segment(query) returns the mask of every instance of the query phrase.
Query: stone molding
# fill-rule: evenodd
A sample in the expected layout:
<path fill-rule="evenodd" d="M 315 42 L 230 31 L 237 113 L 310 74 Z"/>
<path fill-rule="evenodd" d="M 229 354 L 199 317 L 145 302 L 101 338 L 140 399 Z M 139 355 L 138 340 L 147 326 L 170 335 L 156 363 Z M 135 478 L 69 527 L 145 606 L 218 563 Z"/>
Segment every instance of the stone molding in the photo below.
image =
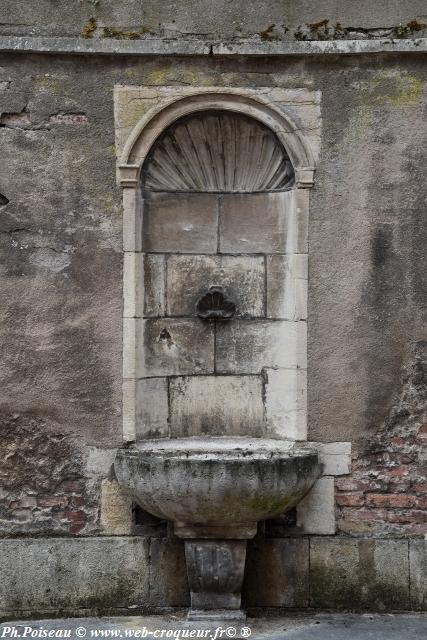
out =
<path fill-rule="evenodd" d="M 139 40 L 85 39 L 78 37 L 43 37 L 21 36 L 0 36 L 0 52 L 15 53 L 39 53 L 57 55 L 107 55 L 120 56 L 129 55 L 144 56 L 148 55 L 167 56 L 278 56 L 347 55 L 360 55 L 389 53 L 402 54 L 425 53 L 427 49 L 427 38 L 395 39 L 388 38 L 365 40 L 305 41 L 281 41 L 265 42 L 251 39 L 234 42 L 208 42 L 196 38 L 188 39 L 171 39 L 148 38 Z"/>

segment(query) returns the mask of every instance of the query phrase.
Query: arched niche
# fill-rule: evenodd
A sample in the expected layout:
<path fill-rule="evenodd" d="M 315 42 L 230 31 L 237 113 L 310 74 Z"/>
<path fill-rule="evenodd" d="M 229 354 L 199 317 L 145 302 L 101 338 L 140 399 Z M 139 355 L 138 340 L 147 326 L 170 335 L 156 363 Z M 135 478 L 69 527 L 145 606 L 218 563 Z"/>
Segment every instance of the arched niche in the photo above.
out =
<path fill-rule="evenodd" d="M 306 350 L 308 189 L 313 181 L 314 161 L 308 144 L 291 120 L 271 107 L 243 96 L 202 94 L 171 102 L 149 113 L 136 125 L 124 148 L 119 167 L 119 177 L 124 190 L 124 413 L 124 439 L 129 440 L 158 437 L 241 435 L 297 439 L 306 439 Z M 227 322 L 200 319 L 195 313 L 196 301 L 212 286 L 220 286 L 235 304 L 235 316 Z"/>

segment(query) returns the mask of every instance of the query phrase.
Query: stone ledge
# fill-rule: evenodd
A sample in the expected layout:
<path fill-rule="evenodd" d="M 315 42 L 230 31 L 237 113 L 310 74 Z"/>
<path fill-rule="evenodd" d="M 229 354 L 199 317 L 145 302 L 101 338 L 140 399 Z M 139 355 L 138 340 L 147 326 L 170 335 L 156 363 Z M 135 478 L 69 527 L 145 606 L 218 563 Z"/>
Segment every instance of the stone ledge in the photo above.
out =
<path fill-rule="evenodd" d="M 287 41 L 272 41 L 268 42 L 244 41 L 228 43 L 213 44 L 212 49 L 212 55 L 229 55 L 268 56 L 331 55 L 367 54 L 378 53 L 407 53 L 422 52 L 427 50 L 427 38 L 407 39 L 386 39 L 356 40 L 314 41 L 297 42 Z"/>
<path fill-rule="evenodd" d="M 77 37 L 46 37 L 0 36 L 0 52 L 18 53 L 17 52 L 76 55 L 138 55 L 179 56 L 212 55 L 225 56 L 293 56 L 370 54 L 391 53 L 425 53 L 427 49 L 427 38 L 407 39 L 388 39 L 319 41 L 282 41 L 264 42 L 248 40 L 226 43 L 207 42 L 199 39 L 188 39 L 172 40 L 156 38 L 150 38 L 138 40 L 88 39 Z"/>
<path fill-rule="evenodd" d="M 189 597 L 182 540 L 168 537 L 118 536 L 117 537 L 13 539 L 0 539 L 0 616 L 12 618 L 47 613 L 86 611 L 97 610 L 98 614 L 119 610 L 128 615 L 142 609 L 164 611 L 170 608 L 189 606 Z M 409 610 L 426 610 L 425 574 L 425 555 L 427 544 L 425 540 L 324 537 L 307 536 L 302 538 L 266 539 L 258 536 L 249 543 L 245 588 L 245 605 L 250 607 L 315 608 L 374 611 Z"/>
<path fill-rule="evenodd" d="M 209 55 L 211 49 L 208 43 L 198 40 L 175 40 L 153 39 L 129 40 L 101 39 L 86 39 L 78 37 L 34 37 L 12 36 L 0 36 L 0 52 L 20 53 L 19 52 L 54 54 L 83 55 L 177 55 L 182 56 Z"/>

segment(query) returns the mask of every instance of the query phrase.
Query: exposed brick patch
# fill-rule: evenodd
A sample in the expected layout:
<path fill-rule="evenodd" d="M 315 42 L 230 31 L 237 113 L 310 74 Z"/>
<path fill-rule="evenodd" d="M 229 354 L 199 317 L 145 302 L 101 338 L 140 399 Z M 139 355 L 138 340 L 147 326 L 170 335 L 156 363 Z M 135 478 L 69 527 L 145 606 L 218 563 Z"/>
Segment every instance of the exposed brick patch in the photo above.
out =
<path fill-rule="evenodd" d="M 427 435 L 427 343 L 421 342 L 416 345 L 413 362 L 404 370 L 402 391 L 385 422 L 383 429 L 367 444 L 365 451 L 352 461 L 352 477 L 336 478 L 336 503 L 338 532 L 354 535 L 370 535 L 378 537 L 397 536 L 423 536 L 427 531 L 427 453 L 426 449 Z"/>
<path fill-rule="evenodd" d="M 0 535 L 46 534 L 51 535 L 74 535 L 82 532 L 89 533 L 97 530 L 98 506 L 99 496 L 97 483 L 84 476 L 84 457 L 74 438 L 68 434 L 52 432 L 52 425 L 48 425 L 44 419 L 29 415 L 9 415 L 1 414 L 0 419 L 0 458 L 2 462 L 0 469 Z"/>

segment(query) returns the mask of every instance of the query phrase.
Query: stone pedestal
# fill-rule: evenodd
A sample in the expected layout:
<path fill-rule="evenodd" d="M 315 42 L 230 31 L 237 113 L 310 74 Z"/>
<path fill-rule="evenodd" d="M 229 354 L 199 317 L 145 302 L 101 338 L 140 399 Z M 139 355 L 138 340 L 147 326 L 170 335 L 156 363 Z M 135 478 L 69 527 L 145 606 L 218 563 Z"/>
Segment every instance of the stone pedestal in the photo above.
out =
<path fill-rule="evenodd" d="M 246 552 L 246 540 L 202 539 L 192 540 L 188 538 L 185 542 L 185 550 L 188 576 L 191 595 L 191 608 L 188 614 L 188 620 L 219 620 L 244 619 L 246 614 L 240 609 L 241 601 L 241 591 L 244 575 Z"/>

